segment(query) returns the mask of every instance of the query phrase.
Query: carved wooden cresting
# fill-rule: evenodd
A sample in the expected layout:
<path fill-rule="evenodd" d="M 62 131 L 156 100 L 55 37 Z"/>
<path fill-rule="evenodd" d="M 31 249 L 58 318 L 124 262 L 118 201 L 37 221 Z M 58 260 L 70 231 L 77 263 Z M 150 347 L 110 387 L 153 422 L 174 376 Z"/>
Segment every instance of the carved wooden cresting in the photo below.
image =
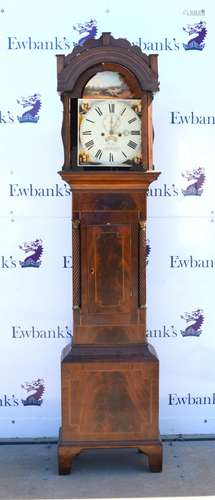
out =
<path fill-rule="evenodd" d="M 133 46 L 125 39 L 114 39 L 109 33 L 103 33 L 100 39 L 88 41 L 81 47 L 77 46 L 69 56 L 57 56 L 58 66 L 58 87 L 63 104 L 63 122 L 62 133 L 64 148 L 64 164 L 60 176 L 70 185 L 72 192 L 73 312 L 73 343 L 64 350 L 62 357 L 62 423 L 58 448 L 59 474 L 69 474 L 73 457 L 88 448 L 123 448 L 134 447 L 147 454 L 151 471 L 160 471 L 162 467 L 162 446 L 159 435 L 158 416 L 158 394 L 159 363 L 156 353 L 146 340 L 146 247 L 147 191 L 151 182 L 157 179 L 159 172 L 153 171 L 152 145 L 153 132 L 152 123 L 152 106 L 153 92 L 158 91 L 157 55 L 144 55 L 138 47 Z M 93 76 L 105 72 L 117 73 L 124 81 L 123 94 L 113 96 L 114 88 L 106 89 L 104 99 L 109 99 L 108 92 L 112 92 L 111 101 L 119 99 L 126 103 L 126 94 L 141 102 L 141 151 L 129 164 L 99 166 L 88 160 L 87 166 L 79 166 L 78 159 L 79 138 L 78 101 L 89 92 L 88 82 Z M 117 143 L 123 134 L 130 135 L 129 130 L 120 129 L 116 132 L 111 121 L 111 129 L 107 134 L 107 143 Z M 101 137 L 106 133 L 101 129 Z M 117 117 L 115 124 L 121 120 Z"/>

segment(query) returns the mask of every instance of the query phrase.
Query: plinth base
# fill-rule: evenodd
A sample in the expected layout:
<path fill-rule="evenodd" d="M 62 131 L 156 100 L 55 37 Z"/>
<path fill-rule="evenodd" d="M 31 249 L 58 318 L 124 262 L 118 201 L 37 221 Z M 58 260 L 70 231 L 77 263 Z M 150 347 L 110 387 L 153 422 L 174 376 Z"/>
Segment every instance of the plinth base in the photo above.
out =
<path fill-rule="evenodd" d="M 62 363 L 62 425 L 58 448 L 59 474 L 69 474 L 73 458 L 82 451 L 86 449 L 105 448 L 136 448 L 148 456 L 150 470 L 156 472 L 162 471 L 162 448 L 158 426 L 158 359 L 154 350 L 148 343 L 139 345 L 111 346 L 73 346 L 68 353 L 64 352 Z"/>
<path fill-rule="evenodd" d="M 69 441 L 63 442 L 61 436 L 61 430 L 59 435 L 58 452 L 58 466 L 59 474 L 62 475 L 70 474 L 73 460 L 75 456 L 79 455 L 82 451 L 91 449 L 126 448 L 136 448 L 142 453 L 148 456 L 149 468 L 151 472 L 162 472 L 162 444 L 161 440 L 145 441 L 147 440 L 137 441 L 125 441 L 107 442 L 107 441 L 96 443 L 98 442 L 86 442 L 80 441 L 75 442 Z"/>

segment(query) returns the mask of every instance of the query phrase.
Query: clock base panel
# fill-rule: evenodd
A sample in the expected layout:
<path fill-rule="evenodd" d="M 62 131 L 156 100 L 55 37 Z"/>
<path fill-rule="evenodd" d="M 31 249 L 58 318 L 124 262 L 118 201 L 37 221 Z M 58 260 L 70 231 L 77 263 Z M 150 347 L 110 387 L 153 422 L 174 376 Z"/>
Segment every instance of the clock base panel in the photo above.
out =
<path fill-rule="evenodd" d="M 130 346 L 104 346 L 97 347 L 74 345 L 71 350 L 65 350 L 62 362 L 62 427 L 60 433 L 58 449 L 59 474 L 69 474 L 73 458 L 85 449 L 104 448 L 136 448 L 148 456 L 150 471 L 160 472 L 162 468 L 162 446 L 158 426 L 158 379 L 159 363 L 154 349 L 148 343 Z"/>

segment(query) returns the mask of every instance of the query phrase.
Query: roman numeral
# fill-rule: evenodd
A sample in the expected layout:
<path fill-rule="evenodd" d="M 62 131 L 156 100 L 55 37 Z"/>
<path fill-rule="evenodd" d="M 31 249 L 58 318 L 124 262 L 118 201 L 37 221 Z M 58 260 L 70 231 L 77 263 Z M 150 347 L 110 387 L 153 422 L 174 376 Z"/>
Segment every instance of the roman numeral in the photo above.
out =
<path fill-rule="evenodd" d="M 127 108 L 126 107 L 122 110 L 121 115 L 122 116 L 123 115 Z"/>
<path fill-rule="evenodd" d="M 113 154 L 111 153 L 109 153 L 109 162 L 113 162 L 114 160 Z"/>
<path fill-rule="evenodd" d="M 101 159 L 102 155 L 103 151 L 102 153 L 102 150 L 99 149 L 95 155 L 95 158 Z"/>
<path fill-rule="evenodd" d="M 86 121 L 90 122 L 91 123 L 95 123 L 95 122 L 87 118 L 86 117 Z"/>
<path fill-rule="evenodd" d="M 140 131 L 138 130 L 133 130 L 129 133 L 131 133 L 131 135 L 140 135 Z"/>
<path fill-rule="evenodd" d="M 133 142 L 134 141 L 129 141 L 127 145 L 133 149 L 135 149 L 137 147 L 137 143 Z"/>
<path fill-rule="evenodd" d="M 109 102 L 109 111 L 110 113 L 114 113 L 115 111 L 115 104 L 110 104 Z"/>
<path fill-rule="evenodd" d="M 129 120 L 128 121 L 129 125 L 130 124 L 137 120 L 137 118 L 135 117 L 133 118 L 132 118 Z"/>
<path fill-rule="evenodd" d="M 90 130 L 86 130 L 88 131 L 83 131 L 83 135 L 91 135 L 92 133 L 92 131 Z"/>
<path fill-rule="evenodd" d="M 127 155 L 122 151 L 121 151 L 124 157 L 127 158 Z"/>
<path fill-rule="evenodd" d="M 103 115 L 103 114 L 100 108 L 99 107 L 99 106 L 95 108 L 95 110 L 100 116 Z"/>
<path fill-rule="evenodd" d="M 86 143 L 85 144 L 85 145 L 89 151 L 94 145 L 94 141 L 92 140 L 91 140 Z"/>

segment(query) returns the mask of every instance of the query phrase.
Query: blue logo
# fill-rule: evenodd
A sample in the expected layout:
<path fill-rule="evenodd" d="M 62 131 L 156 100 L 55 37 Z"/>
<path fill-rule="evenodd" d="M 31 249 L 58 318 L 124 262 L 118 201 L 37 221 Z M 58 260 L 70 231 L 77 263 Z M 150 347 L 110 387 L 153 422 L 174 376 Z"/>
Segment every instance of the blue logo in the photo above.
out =
<path fill-rule="evenodd" d="M 84 33 L 86 34 L 80 38 L 79 39 L 77 43 L 77 45 L 81 45 L 81 46 L 87 41 L 91 39 L 95 39 L 96 36 L 98 31 L 97 26 L 97 21 L 95 20 L 91 20 L 88 22 L 86 22 L 82 24 L 80 23 L 79 23 L 72 27 L 76 31 L 81 35 Z"/>
<path fill-rule="evenodd" d="M 184 313 L 184 315 L 181 315 L 181 319 L 185 319 L 186 323 L 191 323 L 184 329 L 186 330 L 181 330 L 181 333 L 183 337 L 192 336 L 200 336 L 202 332 L 201 328 L 204 321 L 203 310 L 199 309 L 198 309 L 190 313 Z"/>
<path fill-rule="evenodd" d="M 16 100 L 18 105 L 22 106 L 23 110 L 22 114 L 19 116 L 17 116 L 18 106 L 16 105 L 17 109 L 16 111 L 14 105 L 13 106 L 14 109 L 8 111 L 8 105 L 6 109 L 0 111 L 0 125 L 16 123 L 17 119 L 19 123 L 37 123 L 39 119 L 39 114 L 42 106 L 40 94 L 35 94 L 28 97 L 22 97 Z M 26 111 L 25 108 L 29 108 Z"/>
<path fill-rule="evenodd" d="M 35 94 L 26 98 L 22 96 L 21 100 L 17 100 L 17 103 L 21 105 L 24 108 L 28 107 L 29 109 L 23 112 L 22 116 L 17 116 L 19 122 L 22 123 L 37 123 L 39 119 L 39 112 L 41 108 L 41 103 L 40 94 Z"/>
<path fill-rule="evenodd" d="M 25 252 L 25 253 L 29 253 L 30 251 L 30 255 L 26 257 L 24 261 L 19 261 L 20 264 L 22 268 L 31 267 L 37 268 L 40 267 L 41 263 L 41 256 L 43 252 L 42 240 L 40 239 L 36 239 L 35 241 L 28 243 L 23 243 L 23 245 L 19 245 L 19 248 Z"/>
<path fill-rule="evenodd" d="M 201 22 L 197 23 L 183 27 L 183 30 L 188 34 L 190 38 L 187 44 L 183 44 L 184 49 L 187 51 L 188 50 L 196 50 L 201 51 L 205 48 L 205 43 L 204 43 L 207 33 L 206 22 L 204 21 L 199 21 Z"/>
<path fill-rule="evenodd" d="M 42 396 L 43 396 L 45 390 L 44 381 L 45 380 L 39 379 L 36 380 L 30 383 L 26 382 L 25 385 L 21 385 L 22 389 L 26 390 L 27 392 L 31 392 L 31 393 L 26 399 L 22 399 L 22 404 L 25 406 L 40 406 L 43 402 Z"/>
<path fill-rule="evenodd" d="M 186 179 L 188 183 L 186 189 L 182 189 L 182 192 L 184 196 L 201 196 L 203 192 L 203 185 L 205 181 L 205 172 L 203 168 L 199 167 L 198 169 L 194 169 L 191 171 L 187 171 L 184 173 L 182 173 L 182 177 Z"/>

